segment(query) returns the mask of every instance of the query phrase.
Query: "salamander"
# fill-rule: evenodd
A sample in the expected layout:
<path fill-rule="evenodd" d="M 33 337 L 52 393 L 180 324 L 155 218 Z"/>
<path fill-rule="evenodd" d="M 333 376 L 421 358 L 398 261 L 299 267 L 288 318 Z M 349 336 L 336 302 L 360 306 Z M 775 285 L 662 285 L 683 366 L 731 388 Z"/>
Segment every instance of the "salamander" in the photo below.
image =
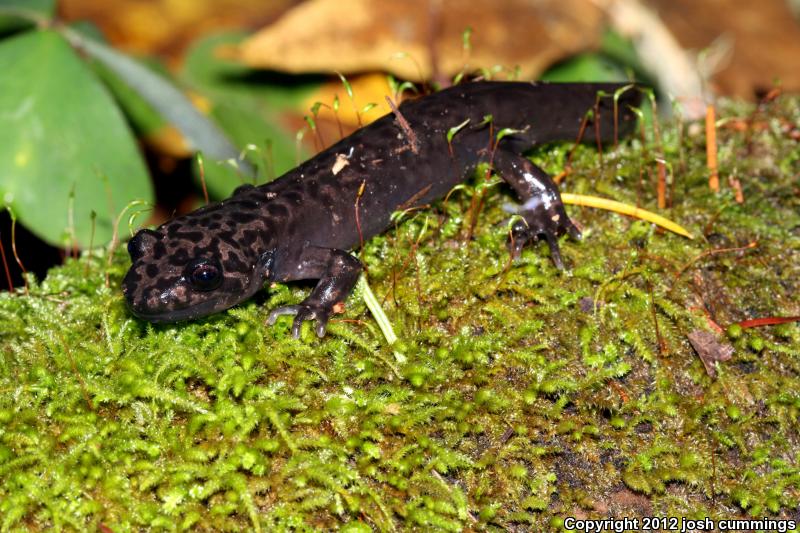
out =
<path fill-rule="evenodd" d="M 516 257 L 525 244 L 542 238 L 548 245 L 554 264 L 564 268 L 557 239 L 562 233 L 580 239 L 580 232 L 567 215 L 555 184 L 548 174 L 521 154 L 535 145 L 559 140 L 574 141 L 585 127 L 587 140 L 608 140 L 632 130 L 636 117 L 629 107 L 638 103 L 638 91 L 621 91 L 615 114 L 613 95 L 623 84 L 597 84 L 477 81 L 461 84 L 417 99 L 404 101 L 397 109 L 349 135 L 274 181 L 259 186 L 242 185 L 227 199 L 173 219 L 154 229 L 142 229 L 127 243 L 132 264 L 121 285 L 133 315 L 157 324 L 196 319 L 231 307 L 250 298 L 267 283 L 300 280 L 319 280 L 307 298 L 297 305 L 280 306 L 269 313 L 268 324 L 273 324 L 279 315 L 294 315 L 292 334 L 298 338 L 303 321 L 314 320 L 316 334 L 322 338 L 335 305 L 345 302 L 362 270 L 362 263 L 349 252 L 388 227 L 394 211 L 426 205 L 444 196 L 483 162 L 488 162 L 521 199 L 520 218 L 511 228 L 511 253 Z"/>

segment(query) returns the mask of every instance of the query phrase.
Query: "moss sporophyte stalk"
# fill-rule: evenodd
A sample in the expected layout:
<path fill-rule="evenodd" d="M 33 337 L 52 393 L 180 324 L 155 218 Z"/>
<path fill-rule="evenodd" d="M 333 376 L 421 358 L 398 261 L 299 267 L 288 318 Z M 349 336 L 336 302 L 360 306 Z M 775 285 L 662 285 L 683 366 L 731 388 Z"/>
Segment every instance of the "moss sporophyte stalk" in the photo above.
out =
<path fill-rule="evenodd" d="M 784 97 L 761 108 L 750 131 L 718 130 L 720 194 L 709 192 L 704 139 L 679 134 L 674 125 L 661 124 L 661 143 L 675 170 L 671 208 L 657 209 L 656 168 L 640 140 L 605 148 L 601 165 L 595 147 L 577 146 L 562 191 L 604 197 L 653 210 L 686 227 L 697 238 L 689 240 L 617 214 L 568 205 L 569 214 L 582 228 L 583 240 L 560 242 L 565 271 L 555 269 L 545 244 L 529 247 L 512 263 L 506 248 L 509 192 L 499 185 L 488 189 L 478 210 L 482 174 L 427 210 L 403 217 L 391 231 L 366 241 L 362 254 L 369 285 L 399 340 L 390 346 L 360 298 L 349 298 L 343 314 L 332 316 L 323 339 L 306 323 L 295 340 L 290 317 L 265 327 L 268 309 L 302 301 L 309 287 L 277 283 L 244 304 L 200 320 L 176 325 L 153 325 L 131 316 L 120 293 L 120 281 L 130 264 L 122 249 L 109 258 L 93 252 L 53 269 L 43 281 L 29 277 L 29 294 L 0 294 L 0 530 L 164 530 L 359 531 L 568 530 L 567 519 L 674 517 L 729 526 L 732 520 L 782 520 L 800 504 L 796 427 L 800 408 L 800 329 L 796 323 L 729 328 L 750 319 L 799 315 L 800 215 L 796 181 L 800 151 L 783 125 L 800 123 L 800 101 Z M 699 329 L 734 347 L 730 360 L 715 363 L 716 378 L 711 377 L 686 337 Z M 572 144 L 543 146 L 529 155 L 554 175 L 562 170 Z M 746 201 L 740 205 L 726 182 L 735 167 Z M 752 106 L 728 105 L 719 117 L 750 117 Z"/>

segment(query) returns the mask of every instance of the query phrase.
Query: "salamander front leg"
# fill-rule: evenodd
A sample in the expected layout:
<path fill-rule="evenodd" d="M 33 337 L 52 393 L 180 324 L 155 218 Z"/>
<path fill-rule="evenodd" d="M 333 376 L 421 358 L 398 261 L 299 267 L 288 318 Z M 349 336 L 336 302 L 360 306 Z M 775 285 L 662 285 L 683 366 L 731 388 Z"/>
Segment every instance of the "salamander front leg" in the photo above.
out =
<path fill-rule="evenodd" d="M 314 247 L 307 247 L 298 261 L 286 261 L 295 267 L 287 271 L 280 271 L 280 261 L 276 261 L 275 281 L 289 281 L 303 279 L 320 279 L 308 297 L 299 304 L 278 307 L 270 312 L 267 321 L 272 326 L 280 315 L 294 315 L 292 336 L 299 339 L 302 323 L 306 320 L 316 320 L 315 331 L 318 337 L 324 337 L 327 324 L 336 304 L 344 302 L 354 287 L 362 270 L 362 266 L 359 260 L 343 250 Z"/>
<path fill-rule="evenodd" d="M 557 268 L 564 269 L 557 237 L 565 233 L 576 239 L 581 238 L 581 233 L 567 215 L 557 187 L 549 175 L 526 158 L 515 153 L 501 149 L 495 153 L 493 164 L 495 170 L 515 191 L 523 203 L 519 213 L 525 221 L 517 221 L 512 228 L 510 246 L 513 257 L 518 257 L 525 244 L 543 237 L 550 248 L 552 260 Z"/>

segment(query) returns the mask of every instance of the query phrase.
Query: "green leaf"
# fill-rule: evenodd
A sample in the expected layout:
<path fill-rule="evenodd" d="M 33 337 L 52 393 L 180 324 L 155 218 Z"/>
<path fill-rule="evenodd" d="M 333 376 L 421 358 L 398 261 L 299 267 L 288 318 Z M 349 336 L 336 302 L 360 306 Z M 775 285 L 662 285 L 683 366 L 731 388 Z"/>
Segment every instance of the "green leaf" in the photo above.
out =
<path fill-rule="evenodd" d="M 603 53 L 609 57 L 614 59 L 622 64 L 635 69 L 641 71 L 641 65 L 632 40 L 613 30 L 607 30 L 603 32 L 601 45 Z"/>
<path fill-rule="evenodd" d="M 577 81 L 590 81 L 599 82 L 624 81 L 628 79 L 625 70 L 620 65 L 603 54 L 597 53 L 588 53 L 573 57 L 551 68 L 541 76 L 542 80 L 558 82 Z"/>
<path fill-rule="evenodd" d="M 22 30 L 34 27 L 38 21 L 45 21 L 51 19 L 55 11 L 55 0 L 0 0 L 0 34 L 9 34 Z"/>
<path fill-rule="evenodd" d="M 37 22 L 52 19 L 55 12 L 55 0 L 0 0 L 0 32 L 6 33 L 19 29 L 35 26 Z"/>
<path fill-rule="evenodd" d="M 214 101 L 229 100 L 244 101 L 250 104 L 260 104 L 259 112 L 265 109 L 273 111 L 292 108 L 296 109 L 328 79 L 318 75 L 287 75 L 271 72 L 254 72 L 251 68 L 219 57 L 219 50 L 235 45 L 243 41 L 247 35 L 243 33 L 226 33 L 203 38 L 189 50 L 180 75 L 182 81 Z"/>
<path fill-rule="evenodd" d="M 13 209 L 22 223 L 49 243 L 60 245 L 71 242 L 70 217 L 79 246 L 88 246 L 92 230 L 92 211 L 97 212 L 94 244 L 110 241 L 115 217 L 127 203 L 135 199 L 152 200 L 152 191 L 148 175 L 125 119 L 109 94 L 64 40 L 53 31 L 32 31 L 0 43 L 0 152 L 0 198 Z"/>
<path fill-rule="evenodd" d="M 178 128 L 193 149 L 202 151 L 208 156 L 221 160 L 237 157 L 239 151 L 216 126 L 197 109 L 184 94 L 163 77 L 126 55 L 68 28 L 63 28 L 62 33 L 74 47 L 86 53 L 109 68 L 122 80 L 135 91 L 168 121 Z M 242 168 L 248 173 L 252 172 L 247 163 Z"/>
<path fill-rule="evenodd" d="M 51 16 L 54 14 L 55 8 L 55 0 L 0 0 L 0 12 L 7 10 L 14 10 L 19 9 L 33 12 L 40 15 Z"/>
<path fill-rule="evenodd" d="M 157 112 L 146 100 L 108 67 L 101 62 L 93 62 L 94 71 L 114 96 L 139 137 L 156 134 L 161 128 L 167 127 L 167 123 L 162 115 Z"/>
<path fill-rule="evenodd" d="M 222 102 L 212 107 L 211 116 L 236 143 L 242 146 L 252 145 L 254 149 L 245 151 L 248 157 L 258 169 L 257 183 L 265 182 L 269 176 L 263 169 L 271 167 L 277 176 L 298 165 L 298 159 L 302 160 L 302 153 L 298 158 L 294 133 L 290 135 L 278 125 L 260 120 L 253 110 L 245 106 L 239 106 L 237 102 L 228 103 Z M 244 183 L 253 183 L 252 177 L 240 171 L 235 170 L 228 162 L 206 157 L 205 172 L 205 180 L 211 197 L 219 199 L 229 196 L 235 188 Z"/>
<path fill-rule="evenodd" d="M 265 72 L 255 73 L 247 67 L 220 58 L 217 52 L 221 47 L 234 45 L 244 38 L 244 34 L 232 33 L 210 37 L 202 40 L 189 51 L 181 76 L 182 81 L 209 99 L 211 116 L 239 147 L 254 146 L 246 152 L 247 159 L 258 169 L 257 183 L 264 182 L 293 168 L 307 156 L 305 151 L 298 152 L 296 138 L 298 124 L 288 126 L 283 114 L 287 112 L 299 114 L 305 112 L 302 104 L 322 83 L 323 78 L 316 76 L 288 76 Z M 249 177 L 236 172 L 230 165 L 207 158 L 205 168 L 205 179 L 212 198 L 224 198 L 244 182 L 251 182 Z"/>
<path fill-rule="evenodd" d="M 137 138 L 150 137 L 155 136 L 169 125 L 162 115 L 110 68 L 100 61 L 90 61 L 89 64 L 95 73 L 109 90 L 130 123 Z M 90 21 L 77 21 L 69 25 L 70 30 L 77 32 L 85 38 L 108 44 L 101 29 Z M 145 59 L 143 64 L 161 76 L 169 77 L 170 75 L 162 63 L 158 62 L 154 59 L 149 60 Z"/>

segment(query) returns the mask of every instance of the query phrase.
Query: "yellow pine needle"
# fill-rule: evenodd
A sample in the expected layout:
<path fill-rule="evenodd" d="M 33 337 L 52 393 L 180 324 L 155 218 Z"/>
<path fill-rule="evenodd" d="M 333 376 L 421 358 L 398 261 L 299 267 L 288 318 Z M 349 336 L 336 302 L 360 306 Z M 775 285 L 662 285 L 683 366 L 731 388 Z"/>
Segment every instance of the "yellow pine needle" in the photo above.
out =
<path fill-rule="evenodd" d="M 566 204 L 597 208 L 603 209 L 638 218 L 657 225 L 663 228 L 693 240 L 693 235 L 681 226 L 655 213 L 627 204 L 599 197 L 585 195 L 565 193 L 561 193 L 562 201 Z"/>

